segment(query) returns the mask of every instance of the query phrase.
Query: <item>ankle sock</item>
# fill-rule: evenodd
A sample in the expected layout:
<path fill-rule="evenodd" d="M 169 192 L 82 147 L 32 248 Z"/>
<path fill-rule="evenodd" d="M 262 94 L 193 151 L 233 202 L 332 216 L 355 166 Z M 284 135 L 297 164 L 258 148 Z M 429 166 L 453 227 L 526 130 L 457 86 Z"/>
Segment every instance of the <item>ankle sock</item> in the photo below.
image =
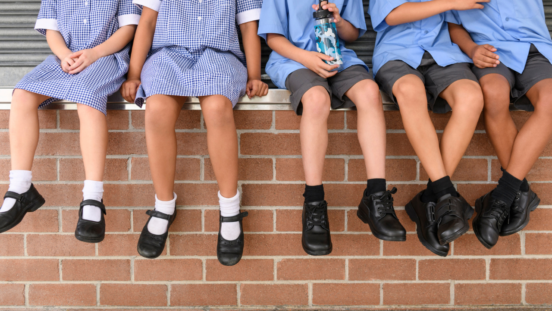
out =
<path fill-rule="evenodd" d="M 459 196 L 449 176 L 446 176 L 438 180 L 434 181 L 433 180 L 431 187 L 432 187 L 432 191 L 436 200 L 447 194 L 450 194 L 452 196 L 457 197 Z"/>
<path fill-rule="evenodd" d="M 523 181 L 518 179 L 504 170 L 503 172 L 503 176 L 499 179 L 497 188 L 492 191 L 491 196 L 495 199 L 500 200 L 506 203 L 506 206 L 511 206 L 515 198 L 518 191 L 519 191 Z"/>
<path fill-rule="evenodd" d="M 319 185 L 313 186 L 305 185 L 305 191 L 303 195 L 305 198 L 305 203 L 317 202 L 325 200 L 324 199 L 324 194 L 325 196 L 323 185 Z"/>
<path fill-rule="evenodd" d="M 219 190 L 218 194 L 220 207 L 220 212 L 221 216 L 226 217 L 237 216 L 240 212 L 240 195 L 239 190 L 234 197 L 230 198 L 226 198 L 221 195 Z M 232 241 L 237 239 L 241 233 L 239 221 L 234 222 L 225 222 L 221 223 L 221 234 L 223 238 L 229 241 Z"/>
<path fill-rule="evenodd" d="M 27 192 L 31 188 L 32 175 L 32 171 L 22 170 L 11 170 L 10 173 L 10 182 L 8 191 L 14 192 L 20 194 Z M 16 200 L 12 198 L 6 198 L 0 208 L 0 212 L 6 212 L 10 210 L 15 204 Z"/>
<path fill-rule="evenodd" d="M 520 187 L 520 191 L 525 192 L 529 191 L 530 187 L 527 180 L 525 179 L 524 178 Z"/>
<path fill-rule="evenodd" d="M 386 191 L 386 179 L 380 178 L 374 178 L 376 179 L 371 179 L 367 180 L 367 187 L 365 191 L 365 196 L 380 192 Z"/>
<path fill-rule="evenodd" d="M 158 235 L 162 235 L 166 233 L 168 229 L 169 221 L 167 220 L 155 217 L 152 217 L 148 224 L 148 231 L 153 234 Z M 157 194 L 155 197 L 155 211 L 157 211 L 169 215 L 173 215 L 175 211 L 177 195 L 173 192 L 174 198 L 169 201 L 162 201 L 157 198 Z"/>
<path fill-rule="evenodd" d="M 433 192 L 433 184 L 429 178 L 427 185 L 427 187 L 423 192 L 421 198 L 422 203 L 435 202 L 437 201 Z"/>
<path fill-rule="evenodd" d="M 97 201 L 102 202 L 103 194 L 104 190 L 103 189 L 103 182 L 99 181 L 85 180 L 84 183 L 84 187 L 82 191 L 84 200 L 93 200 Z M 97 222 L 101 221 L 102 212 L 100 208 L 95 206 L 87 205 L 83 207 L 83 211 L 82 218 L 86 220 Z"/>

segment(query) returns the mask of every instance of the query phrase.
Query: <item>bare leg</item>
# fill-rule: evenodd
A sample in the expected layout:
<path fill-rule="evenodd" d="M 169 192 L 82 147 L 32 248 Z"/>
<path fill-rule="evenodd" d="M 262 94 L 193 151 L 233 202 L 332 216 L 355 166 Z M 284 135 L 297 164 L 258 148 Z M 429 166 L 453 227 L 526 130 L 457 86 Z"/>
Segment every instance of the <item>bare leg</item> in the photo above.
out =
<path fill-rule="evenodd" d="M 86 180 L 103 181 L 103 176 L 105 168 L 105 162 L 107 150 L 108 134 L 106 116 L 101 112 L 89 106 L 78 104 L 78 113 L 80 121 L 80 142 L 85 171 Z"/>

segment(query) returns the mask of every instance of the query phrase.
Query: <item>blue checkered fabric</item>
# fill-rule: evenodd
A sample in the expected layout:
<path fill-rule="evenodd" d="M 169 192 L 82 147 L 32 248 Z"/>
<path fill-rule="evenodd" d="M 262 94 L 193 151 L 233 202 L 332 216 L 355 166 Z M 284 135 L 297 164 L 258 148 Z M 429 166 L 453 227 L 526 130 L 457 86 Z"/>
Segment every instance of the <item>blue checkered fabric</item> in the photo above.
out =
<path fill-rule="evenodd" d="M 158 94 L 178 96 L 197 96 L 222 95 L 226 97 L 235 105 L 241 96 L 245 95 L 247 76 L 245 57 L 240 49 L 237 25 L 259 19 L 263 0 L 133 0 L 136 5 L 147 7 L 159 12 L 151 51 L 143 68 L 141 76 L 142 84 L 137 92 L 136 104 L 142 106 L 146 98 Z"/>
<path fill-rule="evenodd" d="M 128 70 L 130 45 L 121 51 L 112 55 L 101 58 L 78 74 L 73 75 L 63 72 L 60 65 L 60 61 L 56 56 L 52 55 L 28 74 L 14 88 L 21 89 L 51 97 L 40 105 L 41 108 L 57 100 L 68 100 L 87 105 L 105 113 L 108 96 L 116 92 L 124 81 L 124 76 Z M 121 27 L 128 25 L 137 25 L 142 10 L 132 4 L 132 0 L 43 0 L 36 24 L 35 29 L 45 36 L 47 29 L 59 31 L 63 37 L 68 48 L 74 52 L 95 47 L 103 43 Z"/>

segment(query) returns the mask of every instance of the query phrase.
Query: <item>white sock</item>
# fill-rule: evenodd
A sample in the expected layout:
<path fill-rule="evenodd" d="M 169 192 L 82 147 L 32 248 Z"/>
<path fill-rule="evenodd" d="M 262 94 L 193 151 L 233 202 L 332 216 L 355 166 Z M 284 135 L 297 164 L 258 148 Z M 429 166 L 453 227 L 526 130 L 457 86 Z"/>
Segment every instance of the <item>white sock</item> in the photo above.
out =
<path fill-rule="evenodd" d="M 234 197 L 230 198 L 226 198 L 221 195 L 219 190 L 218 195 L 219 199 L 220 209 L 221 216 L 225 217 L 229 217 L 238 215 L 240 211 L 240 195 L 239 190 Z M 234 222 L 223 222 L 221 225 L 221 234 L 223 238 L 229 241 L 236 240 L 239 236 L 241 232 L 239 221 Z"/>
<path fill-rule="evenodd" d="M 166 233 L 168 229 L 169 221 L 167 220 L 155 217 L 152 217 L 148 224 L 148 231 L 153 234 L 157 235 L 161 235 Z M 177 195 L 174 192 L 174 198 L 169 201 L 161 201 L 155 195 L 155 210 L 162 213 L 169 215 L 173 215 L 175 211 Z"/>
<path fill-rule="evenodd" d="M 14 192 L 20 194 L 27 192 L 31 188 L 32 175 L 32 171 L 22 170 L 11 170 L 10 173 L 10 182 L 8 191 Z M 6 198 L 0 208 L 0 212 L 6 212 L 10 210 L 15 204 L 16 200 L 12 198 Z"/>
<path fill-rule="evenodd" d="M 85 180 L 84 183 L 84 187 L 82 191 L 84 200 L 93 200 L 101 202 L 103 197 L 103 182 L 99 181 Z M 100 208 L 96 206 L 87 205 L 83 207 L 83 214 L 82 218 L 86 220 L 98 222 L 101 220 L 102 212 Z"/>

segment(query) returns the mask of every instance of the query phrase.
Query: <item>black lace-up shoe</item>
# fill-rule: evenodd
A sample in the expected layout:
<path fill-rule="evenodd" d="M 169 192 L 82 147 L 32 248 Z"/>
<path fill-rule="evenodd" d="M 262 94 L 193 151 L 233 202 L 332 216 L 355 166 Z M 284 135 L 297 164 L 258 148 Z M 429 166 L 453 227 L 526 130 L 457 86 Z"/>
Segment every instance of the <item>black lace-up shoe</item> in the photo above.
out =
<path fill-rule="evenodd" d="M 173 215 L 164 214 L 158 211 L 153 210 L 149 210 L 145 213 L 151 216 L 150 217 L 144 227 L 140 236 L 137 247 L 137 250 L 140 255 L 146 258 L 153 259 L 159 257 L 162 253 L 164 249 L 169 232 L 168 232 L 170 227 L 174 221 L 176 217 L 177 212 L 175 208 L 175 211 Z M 166 233 L 159 235 L 153 234 L 148 231 L 148 225 L 152 218 L 153 217 L 164 219 L 169 222 Z"/>
<path fill-rule="evenodd" d="M 230 217 L 226 217 L 220 216 L 219 232 L 218 236 L 217 253 L 217 257 L 219 261 L 223 265 L 228 266 L 232 266 L 236 264 L 241 260 L 243 252 L 244 246 L 244 235 L 242 221 L 244 217 L 248 216 L 248 212 L 243 212 L 235 216 Z M 235 222 L 239 220 L 241 233 L 237 239 L 230 241 L 223 238 L 220 232 L 220 229 L 223 222 Z"/>
<path fill-rule="evenodd" d="M 455 240 L 465 233 L 469 230 L 469 224 L 468 220 L 472 217 L 474 211 L 468 203 L 461 197 L 455 197 L 448 194 L 438 199 L 435 216 L 438 223 L 438 237 L 441 245 L 447 244 Z"/>
<path fill-rule="evenodd" d="M 522 230 L 529 223 L 530 217 L 530 212 L 535 210 L 538 206 L 540 204 L 540 200 L 536 194 L 530 189 L 526 192 L 519 191 L 516 196 L 514 202 L 510 208 L 510 213 L 506 223 L 503 224 L 500 233 L 501 236 L 505 236 L 513 234 L 518 232 Z"/>
<path fill-rule="evenodd" d="M 302 243 L 303 248 L 307 254 L 315 256 L 326 255 L 330 254 L 332 251 L 332 245 L 327 210 L 327 205 L 326 201 L 315 202 L 305 203 L 303 207 L 302 222 L 303 222 Z"/>
<path fill-rule="evenodd" d="M 30 189 L 26 192 L 22 194 L 15 193 L 10 191 L 6 192 L 4 198 L 12 198 L 16 200 L 15 205 L 9 210 L 5 212 L 0 212 L 0 233 L 7 231 L 18 225 L 23 219 L 27 212 L 33 212 L 37 210 L 44 205 L 45 201 L 43 197 L 39 194 L 35 187 L 31 184 Z"/>
<path fill-rule="evenodd" d="M 488 193 L 476 200 L 476 215 L 472 223 L 475 234 L 479 240 L 486 248 L 491 249 L 497 242 L 504 222 L 509 214 L 510 209 L 503 201 L 492 198 L 491 193 Z"/>
<path fill-rule="evenodd" d="M 420 241 L 427 249 L 436 254 L 443 257 L 446 257 L 449 251 L 449 244 L 442 245 L 440 244 L 437 236 L 438 226 L 435 216 L 436 203 L 432 202 L 424 203 L 420 200 L 423 190 L 411 200 L 405 207 L 407 213 L 412 221 L 416 222 L 417 234 Z"/>
<path fill-rule="evenodd" d="M 384 191 L 365 196 L 363 198 L 357 210 L 357 215 L 364 223 L 368 224 L 374 236 L 382 240 L 393 241 L 406 241 L 406 231 L 397 218 L 393 205 L 393 199 L 392 195 L 397 192 L 397 188 L 394 187 L 392 190 Z"/>
<path fill-rule="evenodd" d="M 104 215 L 106 214 L 106 210 L 102 200 L 101 202 L 94 200 L 84 200 L 80 205 L 79 214 L 79 218 L 75 232 L 75 237 L 79 240 L 83 242 L 92 243 L 98 243 L 103 241 L 105 237 L 105 220 Z M 98 222 L 87 220 L 82 218 L 83 211 L 83 207 L 88 205 L 89 206 L 95 206 L 101 209 L 102 213 L 100 222 Z"/>

